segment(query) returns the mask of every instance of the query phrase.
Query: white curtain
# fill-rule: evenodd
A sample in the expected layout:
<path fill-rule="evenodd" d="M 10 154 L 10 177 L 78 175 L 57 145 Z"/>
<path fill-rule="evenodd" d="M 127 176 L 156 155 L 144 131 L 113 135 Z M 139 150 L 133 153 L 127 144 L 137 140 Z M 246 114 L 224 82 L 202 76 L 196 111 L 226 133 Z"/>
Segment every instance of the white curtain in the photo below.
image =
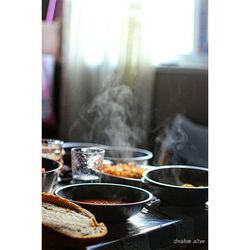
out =
<path fill-rule="evenodd" d="M 154 67 L 152 63 L 150 51 L 150 34 L 151 28 L 150 24 L 152 1 L 134 0 L 107 0 L 103 1 L 91 0 L 65 0 L 63 8 L 62 66 L 63 74 L 62 83 L 60 129 L 60 136 L 65 140 L 70 140 L 111 144 L 115 145 L 120 144 L 134 146 L 145 145 L 150 124 L 150 120 L 153 91 Z"/>

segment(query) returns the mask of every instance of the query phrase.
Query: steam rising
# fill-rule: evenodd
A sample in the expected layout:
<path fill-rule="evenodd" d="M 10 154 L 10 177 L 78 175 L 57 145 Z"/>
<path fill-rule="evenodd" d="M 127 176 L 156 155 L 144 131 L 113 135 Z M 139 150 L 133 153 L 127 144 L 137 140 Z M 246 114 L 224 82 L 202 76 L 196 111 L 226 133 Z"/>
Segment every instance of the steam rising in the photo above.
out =
<path fill-rule="evenodd" d="M 135 147 L 141 140 L 144 135 L 143 131 L 140 127 L 140 117 L 137 111 L 137 104 L 132 92 L 128 86 L 122 85 L 116 86 L 112 85 L 96 96 L 90 104 L 82 108 L 80 115 L 73 125 L 70 130 L 70 138 L 75 134 L 78 134 L 78 140 L 95 143 L 117 146 L 124 146 Z"/>
<path fill-rule="evenodd" d="M 166 127 L 163 130 L 156 139 L 156 142 L 159 146 L 157 150 L 154 155 L 157 160 L 156 164 L 162 165 L 167 164 L 185 164 L 201 166 L 206 167 L 208 166 L 208 133 L 207 128 L 198 125 L 193 123 L 184 116 L 179 114 L 178 113 L 171 123 L 167 123 Z"/>
<path fill-rule="evenodd" d="M 160 144 L 160 148 L 159 148 L 157 153 L 158 157 L 155 157 L 159 159 L 158 160 L 157 164 L 163 165 L 167 163 L 176 164 L 178 164 L 180 161 L 179 157 L 179 153 L 187 143 L 188 139 L 188 136 L 180 125 L 180 116 L 177 116 L 177 121 L 177 125 L 169 123 L 158 136 L 156 139 L 156 143 Z"/>

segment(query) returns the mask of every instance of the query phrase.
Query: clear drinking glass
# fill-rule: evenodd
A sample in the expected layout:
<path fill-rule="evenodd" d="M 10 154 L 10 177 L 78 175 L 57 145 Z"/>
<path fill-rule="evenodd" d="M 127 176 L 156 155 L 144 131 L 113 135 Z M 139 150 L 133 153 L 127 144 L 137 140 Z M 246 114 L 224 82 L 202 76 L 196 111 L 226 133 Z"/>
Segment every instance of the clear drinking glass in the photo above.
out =
<path fill-rule="evenodd" d="M 105 150 L 100 148 L 94 147 L 87 147 L 83 148 L 72 148 L 71 151 L 71 157 L 72 175 L 72 179 L 74 183 L 96 183 L 101 182 L 101 173 L 98 169 L 102 164 L 104 158 Z"/>
<path fill-rule="evenodd" d="M 53 160 L 60 161 L 62 158 L 63 143 L 64 143 L 63 141 L 54 139 L 42 139 L 42 157 L 48 158 Z"/>

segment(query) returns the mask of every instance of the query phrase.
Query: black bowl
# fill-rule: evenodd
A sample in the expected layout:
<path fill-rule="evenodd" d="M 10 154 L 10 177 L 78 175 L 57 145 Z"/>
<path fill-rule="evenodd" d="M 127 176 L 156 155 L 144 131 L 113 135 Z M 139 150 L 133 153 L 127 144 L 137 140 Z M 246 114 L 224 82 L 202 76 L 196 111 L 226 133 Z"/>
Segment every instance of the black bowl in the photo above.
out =
<path fill-rule="evenodd" d="M 208 169 L 199 167 L 191 166 L 180 166 L 165 166 L 153 169 L 147 170 L 143 173 L 142 181 L 143 181 L 146 188 L 151 191 L 154 195 L 162 200 L 174 205 L 189 206 L 195 206 L 203 204 L 208 201 Z M 191 184 L 195 187 L 183 187 L 182 184 Z"/>
<path fill-rule="evenodd" d="M 140 212 L 144 205 L 152 199 L 152 194 L 149 192 L 140 188 L 130 186 L 126 185 L 117 184 L 97 183 L 91 183 L 85 184 L 75 184 L 62 187 L 56 190 L 55 193 L 57 196 L 65 198 L 70 200 L 88 210 L 93 213 L 98 221 L 111 222 L 123 221 L 136 214 Z M 115 201 L 119 200 L 122 204 L 99 204 L 84 202 L 79 201 L 81 200 L 102 200 Z"/>
<path fill-rule="evenodd" d="M 59 176 L 60 170 L 62 168 L 62 164 L 60 162 L 46 158 L 43 158 L 42 156 L 42 168 L 45 168 L 45 173 L 42 173 L 42 192 L 44 192 L 51 193 L 53 186 L 56 184 L 58 176 Z"/>

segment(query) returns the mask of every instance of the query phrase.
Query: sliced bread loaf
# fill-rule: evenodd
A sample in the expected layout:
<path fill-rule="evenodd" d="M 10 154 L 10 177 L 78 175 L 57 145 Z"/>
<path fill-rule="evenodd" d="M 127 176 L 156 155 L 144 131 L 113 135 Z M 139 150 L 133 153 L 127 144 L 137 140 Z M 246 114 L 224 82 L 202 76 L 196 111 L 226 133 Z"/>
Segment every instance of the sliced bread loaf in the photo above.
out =
<path fill-rule="evenodd" d="M 43 244 L 50 245 L 58 244 L 63 242 L 63 246 L 75 246 L 73 244 L 84 245 L 97 240 L 103 237 L 107 234 L 107 229 L 104 223 L 98 223 L 92 213 L 72 202 L 66 199 L 58 197 L 52 194 L 42 193 L 42 214 L 43 236 Z"/>

